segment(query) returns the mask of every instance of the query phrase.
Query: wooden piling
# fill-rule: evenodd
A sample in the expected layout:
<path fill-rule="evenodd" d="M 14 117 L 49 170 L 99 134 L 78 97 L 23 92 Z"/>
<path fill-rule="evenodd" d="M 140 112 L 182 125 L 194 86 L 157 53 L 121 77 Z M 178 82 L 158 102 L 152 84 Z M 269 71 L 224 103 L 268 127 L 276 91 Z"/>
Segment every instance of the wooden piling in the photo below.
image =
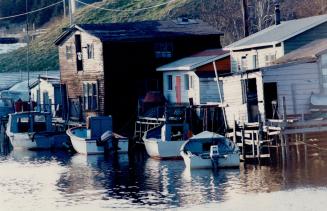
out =
<path fill-rule="evenodd" d="M 243 127 L 241 131 L 241 135 L 242 147 L 242 156 L 244 161 L 246 161 L 246 154 L 245 145 L 246 147 L 245 140 L 245 123 L 243 123 Z"/>

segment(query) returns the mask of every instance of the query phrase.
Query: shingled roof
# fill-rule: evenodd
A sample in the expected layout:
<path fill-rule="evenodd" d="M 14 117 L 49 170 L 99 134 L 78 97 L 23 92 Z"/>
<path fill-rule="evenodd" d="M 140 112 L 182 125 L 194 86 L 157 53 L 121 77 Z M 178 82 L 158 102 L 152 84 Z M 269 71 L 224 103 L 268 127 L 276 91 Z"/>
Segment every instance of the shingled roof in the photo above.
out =
<path fill-rule="evenodd" d="M 278 25 L 273 25 L 265 29 L 260 31 L 240 40 L 233 43 L 225 47 L 225 49 L 230 50 L 237 50 L 249 48 L 266 46 L 270 45 L 274 45 L 289 39 L 304 32 L 317 26 L 323 23 L 327 22 L 327 15 L 321 15 L 319 16 L 314 16 L 306 18 L 299 19 L 282 22 Z"/>
<path fill-rule="evenodd" d="M 140 39 L 150 39 L 162 37 L 194 36 L 205 35 L 222 35 L 222 33 L 213 27 L 206 23 L 200 20 L 196 20 L 184 21 L 184 22 L 168 20 L 169 21 L 145 21 L 135 22 L 117 23 L 95 24 L 78 24 L 74 25 L 67 29 L 64 33 L 59 36 L 55 42 L 56 45 L 58 45 L 68 36 L 73 32 L 77 30 L 83 31 L 97 37 L 104 42 L 126 41 Z"/>

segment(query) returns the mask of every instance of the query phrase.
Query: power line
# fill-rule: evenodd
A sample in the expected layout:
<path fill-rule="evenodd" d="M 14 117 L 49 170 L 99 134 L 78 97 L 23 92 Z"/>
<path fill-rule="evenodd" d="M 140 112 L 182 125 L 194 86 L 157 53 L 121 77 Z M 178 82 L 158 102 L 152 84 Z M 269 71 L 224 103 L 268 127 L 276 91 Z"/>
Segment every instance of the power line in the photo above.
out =
<path fill-rule="evenodd" d="M 51 4 L 51 5 L 46 6 L 42 8 L 41 8 L 31 11 L 19 14 L 5 17 L 0 17 L 0 20 L 2 20 L 14 18 L 21 16 L 22 16 L 35 13 L 49 8 L 63 3 L 63 1 L 59 1 L 59 2 Z"/>
<path fill-rule="evenodd" d="M 84 5 L 92 7 L 96 9 L 98 9 L 107 11 L 116 12 L 135 12 L 147 10 L 159 7 L 164 6 L 166 5 L 174 2 L 178 0 L 171 0 L 167 2 L 155 5 L 142 8 L 136 9 L 113 9 L 105 8 L 98 6 L 92 5 L 94 4 L 89 4 L 79 0 L 76 0 L 76 2 L 78 2 Z"/>

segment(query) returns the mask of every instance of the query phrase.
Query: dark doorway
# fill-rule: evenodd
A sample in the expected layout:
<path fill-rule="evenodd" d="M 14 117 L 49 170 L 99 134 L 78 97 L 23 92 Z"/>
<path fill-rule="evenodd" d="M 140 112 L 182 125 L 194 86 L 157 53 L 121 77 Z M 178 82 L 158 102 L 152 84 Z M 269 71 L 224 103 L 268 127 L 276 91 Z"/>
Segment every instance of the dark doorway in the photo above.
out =
<path fill-rule="evenodd" d="M 278 119 L 278 104 L 277 87 L 277 83 L 275 82 L 271 82 L 273 83 L 264 83 L 264 93 L 265 109 L 266 119 Z"/>
<path fill-rule="evenodd" d="M 248 116 L 248 122 L 257 122 L 258 120 L 258 113 L 259 115 L 258 107 L 258 103 L 257 86 L 256 79 L 254 78 L 252 79 L 247 79 L 246 81 L 247 89 L 247 98 Z"/>
<path fill-rule="evenodd" d="M 83 69 L 82 51 L 81 40 L 81 35 L 75 35 L 75 39 L 76 53 L 76 57 L 77 71 L 82 71 Z"/>

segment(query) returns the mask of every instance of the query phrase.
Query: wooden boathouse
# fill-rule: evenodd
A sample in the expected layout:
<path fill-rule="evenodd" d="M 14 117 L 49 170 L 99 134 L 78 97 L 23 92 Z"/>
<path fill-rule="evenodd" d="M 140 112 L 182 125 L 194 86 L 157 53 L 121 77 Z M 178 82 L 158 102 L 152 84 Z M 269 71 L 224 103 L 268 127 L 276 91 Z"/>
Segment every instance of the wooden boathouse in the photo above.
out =
<path fill-rule="evenodd" d="M 94 113 L 102 115 L 112 115 L 114 130 L 119 133 L 132 132 L 137 111 L 138 99 L 145 96 L 148 91 L 162 91 L 162 77 L 160 73 L 156 72 L 156 68 L 173 61 L 209 48 L 221 48 L 220 39 L 222 33 L 200 20 L 195 20 L 184 18 L 180 18 L 176 20 L 131 22 L 125 23 L 91 24 L 76 24 L 65 30 L 55 42 L 59 49 L 59 56 L 61 76 L 61 83 L 65 83 L 69 101 L 68 109 L 71 117 L 81 120 Z"/>

